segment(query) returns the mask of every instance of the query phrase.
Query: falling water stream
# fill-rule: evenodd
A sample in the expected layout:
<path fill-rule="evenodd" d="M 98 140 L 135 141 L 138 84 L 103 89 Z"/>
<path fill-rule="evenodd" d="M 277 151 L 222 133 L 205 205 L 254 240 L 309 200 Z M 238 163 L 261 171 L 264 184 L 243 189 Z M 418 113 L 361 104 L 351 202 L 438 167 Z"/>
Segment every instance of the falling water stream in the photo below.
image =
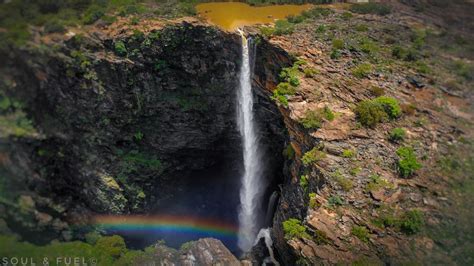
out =
<path fill-rule="evenodd" d="M 264 187 L 262 175 L 262 170 L 260 150 L 253 113 L 253 102 L 251 82 L 251 59 L 252 43 L 251 39 L 248 40 L 243 32 L 239 30 L 242 37 L 242 63 L 240 73 L 240 87 L 238 93 L 238 107 L 237 114 L 239 129 L 241 134 L 243 145 L 243 152 L 244 170 L 240 192 L 239 228 L 238 245 L 241 250 L 245 252 L 250 250 L 254 243 L 260 226 L 259 208 L 262 199 Z"/>

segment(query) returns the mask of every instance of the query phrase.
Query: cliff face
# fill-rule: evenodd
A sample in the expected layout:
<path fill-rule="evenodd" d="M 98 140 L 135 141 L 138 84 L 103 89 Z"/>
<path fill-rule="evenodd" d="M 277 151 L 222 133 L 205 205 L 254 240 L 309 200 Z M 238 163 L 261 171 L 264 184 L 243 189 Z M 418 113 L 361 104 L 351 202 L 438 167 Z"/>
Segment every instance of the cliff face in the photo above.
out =
<path fill-rule="evenodd" d="M 236 98 L 240 60 L 240 36 L 219 31 L 213 28 L 184 22 L 144 33 L 137 30 L 130 34 L 115 35 L 83 34 L 40 47 L 36 45 L 23 50 L 15 50 L 6 56 L 7 62 L 2 70 L 3 76 L 14 84 L 7 91 L 8 95 L 23 102 L 26 112 L 40 133 L 34 138 L 11 139 L 2 149 L 9 158 L 6 168 L 19 187 L 23 187 L 43 219 L 31 218 L 28 223 L 16 218 L 13 209 L 6 219 L 20 231 L 36 231 L 49 232 L 43 241 L 53 238 L 71 239 L 70 225 L 87 220 L 87 216 L 98 213 L 115 214 L 145 213 L 162 200 L 172 196 L 178 187 L 186 185 L 178 176 L 188 176 L 192 171 L 205 169 L 226 162 L 238 171 L 241 163 L 240 137 L 235 120 Z M 282 177 L 282 150 L 287 139 L 287 133 L 276 105 L 269 97 L 268 92 L 256 90 L 258 104 L 256 112 L 266 159 L 269 190 L 277 184 Z M 275 80 L 276 70 L 256 79 L 263 80 Z M 62 225 L 54 227 L 54 221 Z"/>

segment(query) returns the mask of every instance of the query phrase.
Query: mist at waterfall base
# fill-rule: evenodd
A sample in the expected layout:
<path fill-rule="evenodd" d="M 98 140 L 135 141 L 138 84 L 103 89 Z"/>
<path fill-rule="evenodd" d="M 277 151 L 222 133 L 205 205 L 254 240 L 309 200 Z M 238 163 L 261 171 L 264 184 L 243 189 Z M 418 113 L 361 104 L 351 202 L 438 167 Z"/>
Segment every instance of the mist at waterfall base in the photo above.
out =
<path fill-rule="evenodd" d="M 142 218 L 148 221 L 142 222 L 118 222 L 119 226 L 110 226 L 110 222 L 106 227 L 108 234 L 117 234 L 123 236 L 128 246 L 132 248 L 141 249 L 163 240 L 168 247 L 179 248 L 184 243 L 202 238 L 211 237 L 221 240 L 232 253 L 239 254 L 240 250 L 237 245 L 238 214 L 240 178 L 241 174 L 240 166 L 230 161 L 221 163 L 199 171 L 193 171 L 187 176 L 177 176 L 171 178 L 181 178 L 181 183 L 167 198 L 157 203 L 147 214 L 148 218 Z"/>

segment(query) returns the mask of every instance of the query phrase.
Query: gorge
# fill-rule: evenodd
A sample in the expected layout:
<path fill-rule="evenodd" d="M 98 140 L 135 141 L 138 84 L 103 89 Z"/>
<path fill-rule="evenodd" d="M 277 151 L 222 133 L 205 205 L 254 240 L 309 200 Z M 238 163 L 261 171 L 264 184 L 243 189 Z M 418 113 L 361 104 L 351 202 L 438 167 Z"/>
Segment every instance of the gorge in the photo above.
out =
<path fill-rule="evenodd" d="M 472 69 L 472 35 L 469 29 L 472 5 L 459 0 L 448 4 L 429 1 L 385 1 L 363 4 L 335 3 L 329 4 L 275 5 L 265 1 L 217 3 L 141 0 L 108 1 L 94 0 L 40 1 L 0 1 L 0 211 L 0 262 L 26 256 L 40 262 L 60 257 L 79 257 L 103 265 L 471 265 L 474 234 L 472 204 L 474 163 Z M 440 18 L 439 13 L 456 15 Z"/>

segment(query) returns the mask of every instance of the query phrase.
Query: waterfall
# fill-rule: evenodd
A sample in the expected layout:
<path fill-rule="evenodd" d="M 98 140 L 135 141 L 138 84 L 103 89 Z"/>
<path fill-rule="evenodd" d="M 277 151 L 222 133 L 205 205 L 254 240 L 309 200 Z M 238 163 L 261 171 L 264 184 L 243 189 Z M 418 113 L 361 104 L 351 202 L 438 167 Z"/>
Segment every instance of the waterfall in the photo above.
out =
<path fill-rule="evenodd" d="M 264 238 L 264 241 L 269 253 L 269 257 L 265 258 L 263 265 L 270 264 L 270 263 L 276 266 L 278 266 L 280 265 L 278 261 L 275 259 L 273 250 L 272 248 L 273 242 L 270 235 L 270 229 L 268 228 L 264 228 L 266 229 L 261 229 L 258 234 L 255 244 L 262 238 Z"/>
<path fill-rule="evenodd" d="M 264 186 L 261 174 L 262 172 L 261 158 L 253 111 L 253 102 L 251 82 L 251 74 L 252 76 L 251 63 L 252 43 L 251 39 L 247 40 L 244 33 L 239 30 L 242 37 L 242 63 L 240 71 L 240 87 L 238 92 L 237 117 L 240 132 L 243 144 L 243 151 L 244 171 L 241 183 L 240 196 L 239 225 L 238 245 L 241 250 L 245 252 L 250 250 L 254 243 L 260 224 L 259 210 L 260 208 Z"/>

